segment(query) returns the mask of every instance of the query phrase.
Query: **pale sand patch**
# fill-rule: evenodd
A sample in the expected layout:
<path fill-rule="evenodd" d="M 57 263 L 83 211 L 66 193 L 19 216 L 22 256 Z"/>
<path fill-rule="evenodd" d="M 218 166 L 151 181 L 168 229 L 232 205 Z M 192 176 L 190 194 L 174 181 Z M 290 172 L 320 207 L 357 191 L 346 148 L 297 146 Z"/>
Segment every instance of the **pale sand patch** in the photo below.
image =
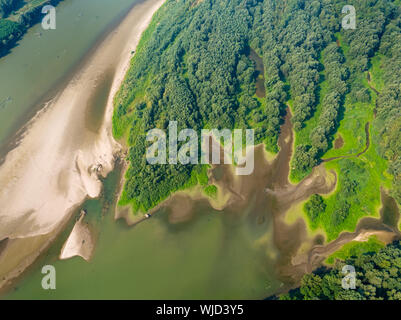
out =
<path fill-rule="evenodd" d="M 71 81 L 26 125 L 25 133 L 15 149 L 9 152 L 0 168 L 0 239 L 10 239 L 0 258 L 0 288 L 28 267 L 49 245 L 60 231 L 64 223 L 74 209 L 88 197 L 99 197 L 102 186 L 98 176 L 106 176 L 114 167 L 114 155 L 122 147 L 113 139 L 111 131 L 112 126 L 113 98 L 119 87 L 130 64 L 131 52 L 137 46 L 140 36 L 149 23 L 154 13 L 162 4 L 164 0 L 148 0 L 135 6 L 114 31 L 108 35 L 90 56 Z M 96 134 L 86 127 L 84 115 L 89 107 L 88 103 L 99 80 L 110 69 L 114 70 L 113 83 L 109 96 L 102 125 Z"/>
<path fill-rule="evenodd" d="M 31 237 L 5 240 L 6 244 L 0 254 L 0 294 L 4 293 L 13 283 L 9 280 L 19 277 L 29 265 L 30 265 L 45 251 L 60 232 L 65 227 L 65 223 L 61 223 L 58 228 L 47 234 Z"/>
<path fill-rule="evenodd" d="M 364 231 L 357 235 L 353 240 L 354 241 L 364 242 L 368 241 L 370 237 L 375 235 L 378 239 L 378 240 L 384 242 L 386 245 L 394 240 L 394 233 L 390 232 L 382 231 L 374 231 L 364 230 Z"/>
<path fill-rule="evenodd" d="M 175 205 L 171 206 L 172 211 L 169 217 L 169 222 L 173 224 L 187 221 L 191 219 L 191 214 L 193 202 L 202 199 L 207 200 L 212 208 L 218 211 L 222 211 L 229 203 L 233 196 L 232 192 L 229 191 L 218 185 L 218 183 L 214 182 L 217 187 L 217 194 L 215 198 L 211 198 L 204 193 L 202 186 L 198 185 L 189 189 L 177 191 L 173 193 L 166 199 L 161 202 L 155 207 L 147 212 L 152 215 L 160 209 L 160 208 L 169 206 L 171 201 L 179 197 L 183 197 L 180 201 L 179 206 Z M 134 213 L 131 206 L 118 206 L 117 204 L 115 211 L 115 220 L 124 219 L 129 226 L 134 226 L 146 220 L 145 213 L 139 211 Z"/>

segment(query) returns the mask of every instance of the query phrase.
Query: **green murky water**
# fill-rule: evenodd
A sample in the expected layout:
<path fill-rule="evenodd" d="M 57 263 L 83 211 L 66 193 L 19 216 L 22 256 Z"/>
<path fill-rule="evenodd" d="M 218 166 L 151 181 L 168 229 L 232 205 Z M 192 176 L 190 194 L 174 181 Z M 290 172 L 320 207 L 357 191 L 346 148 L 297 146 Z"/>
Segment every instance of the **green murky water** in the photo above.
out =
<path fill-rule="evenodd" d="M 79 210 L 63 232 L 51 246 L 18 280 L 3 298 L 8 299 L 85 299 L 104 298 L 135 299 L 166 298 L 171 299 L 250 298 L 263 298 L 275 292 L 280 285 L 276 279 L 274 263 L 276 254 L 272 244 L 272 225 L 257 225 L 251 211 L 233 217 L 230 213 L 213 211 L 208 205 L 197 205 L 189 222 L 172 224 L 168 220 L 168 214 L 163 212 L 130 229 L 123 221 L 115 221 L 113 209 L 116 199 L 116 191 L 120 178 L 120 170 L 116 169 L 105 181 L 103 196 L 99 199 L 85 201 L 83 206 L 89 212 L 85 219 L 95 235 L 96 245 L 94 256 L 89 263 L 78 257 L 63 261 L 58 260 L 59 253 L 72 228 Z M 114 23 L 118 22 L 135 0 L 66 0 L 57 7 L 57 31 L 45 32 L 38 26 L 32 28 L 11 54 L 0 60 L 0 103 L 4 102 L 0 111 L 0 147 L 4 147 L 15 133 L 38 109 L 38 101 L 45 101 L 46 96 L 51 97 L 51 89 L 64 80 L 78 68 L 85 55 Z M 92 97 L 93 109 L 99 111 L 97 119 L 87 119 L 95 132 L 103 117 L 102 107 L 110 89 L 111 81 L 106 77 L 101 82 L 96 95 Z M 44 291 L 41 286 L 41 268 L 47 264 L 52 264 L 56 268 L 57 290 Z"/>
<path fill-rule="evenodd" d="M 101 199 L 87 201 L 84 205 L 88 212 L 86 220 L 97 235 L 97 245 L 93 259 L 88 263 L 78 257 L 63 261 L 56 260 L 62 245 L 72 227 L 72 223 L 45 256 L 41 257 L 15 286 L 6 297 L 10 299 L 92 299 L 96 298 L 125 299 L 212 299 L 216 298 L 239 299 L 262 298 L 271 294 L 281 285 L 274 278 L 274 268 L 267 247 L 257 245 L 262 235 L 247 222 L 247 218 L 233 219 L 223 213 L 204 211 L 202 207 L 197 208 L 195 216 L 190 222 L 175 225 L 168 222 L 167 215 L 162 213 L 132 228 L 128 227 L 123 221 L 114 221 L 112 213 L 115 192 L 119 179 L 119 170 L 115 170 L 105 181 L 105 193 Z M 50 263 L 56 267 L 57 289 L 48 291 L 41 288 L 41 267 Z"/>

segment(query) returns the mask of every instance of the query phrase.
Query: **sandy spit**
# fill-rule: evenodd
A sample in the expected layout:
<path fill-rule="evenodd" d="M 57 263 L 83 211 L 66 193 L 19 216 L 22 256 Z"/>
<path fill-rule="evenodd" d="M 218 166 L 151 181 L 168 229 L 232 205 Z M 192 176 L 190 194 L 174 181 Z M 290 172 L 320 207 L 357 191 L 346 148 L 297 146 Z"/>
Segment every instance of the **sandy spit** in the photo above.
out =
<path fill-rule="evenodd" d="M 49 233 L 60 224 L 72 208 L 83 201 L 87 197 L 99 197 L 102 186 L 99 176 L 106 176 L 114 167 L 114 156 L 122 147 L 113 139 L 111 131 L 111 121 L 113 109 L 113 98 L 121 83 L 129 66 L 131 51 L 135 49 L 141 34 L 149 23 L 153 14 L 162 4 L 163 0 L 149 0 L 135 6 L 129 14 L 114 32 L 107 36 L 84 66 L 57 96 L 27 124 L 26 132 L 16 148 L 8 153 L 5 161 L 0 168 L 0 240 L 6 238 L 12 239 L 36 236 Z M 89 129 L 84 115 L 91 111 L 90 99 L 100 82 L 110 70 L 114 71 L 112 86 L 105 111 L 103 122 L 97 132 Z"/>

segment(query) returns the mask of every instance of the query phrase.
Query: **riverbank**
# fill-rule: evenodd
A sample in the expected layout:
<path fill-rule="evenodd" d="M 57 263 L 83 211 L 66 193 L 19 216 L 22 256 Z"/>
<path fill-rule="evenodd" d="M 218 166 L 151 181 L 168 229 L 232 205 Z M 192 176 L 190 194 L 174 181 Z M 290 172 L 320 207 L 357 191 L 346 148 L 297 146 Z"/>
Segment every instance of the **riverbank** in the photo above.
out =
<path fill-rule="evenodd" d="M 102 187 L 100 177 L 104 177 L 113 169 L 115 157 L 122 148 L 113 138 L 111 132 L 111 117 L 113 110 L 113 97 L 126 73 L 131 57 L 131 51 L 135 49 L 140 36 L 150 21 L 153 14 L 161 5 L 163 1 L 151 0 L 135 5 L 119 26 L 99 45 L 83 67 L 54 99 L 29 122 L 23 137 L 16 148 L 8 153 L 4 162 L 0 169 L 0 184 L 2 188 L 0 192 L 1 214 L 0 239 L 32 238 L 50 234 L 69 217 L 70 212 L 87 198 L 99 197 Z M 99 92 L 105 90 L 104 83 L 112 83 L 104 100 L 99 102 L 103 108 L 93 108 L 93 97 L 98 96 Z M 91 122 L 92 117 L 96 117 L 97 124 L 100 112 L 101 125 L 94 126 Z M 6 245 L 0 256 L 0 269 L 3 263 L 2 259 L 8 250 Z M 19 270 L 24 269 L 23 258 L 15 263 Z M 0 270 L 3 284 L 8 280 L 7 275 Z"/>
<path fill-rule="evenodd" d="M 62 0 L 43 0 L 39 2 L 35 1 L 27 1 L 23 7 L 17 9 L 11 8 L 10 14 L 5 18 L 0 18 L 0 58 L 10 53 L 11 49 L 16 46 L 18 42 L 32 26 L 40 22 L 44 14 L 42 14 L 42 8 L 47 5 L 57 6 Z"/>
<path fill-rule="evenodd" d="M 78 256 L 82 257 L 84 260 L 89 261 L 93 255 L 94 249 L 94 237 L 88 225 L 83 220 L 87 212 L 82 211 L 80 216 L 78 220 L 75 224 L 67 240 L 64 244 L 61 250 L 60 254 L 59 259 L 63 260 Z"/>

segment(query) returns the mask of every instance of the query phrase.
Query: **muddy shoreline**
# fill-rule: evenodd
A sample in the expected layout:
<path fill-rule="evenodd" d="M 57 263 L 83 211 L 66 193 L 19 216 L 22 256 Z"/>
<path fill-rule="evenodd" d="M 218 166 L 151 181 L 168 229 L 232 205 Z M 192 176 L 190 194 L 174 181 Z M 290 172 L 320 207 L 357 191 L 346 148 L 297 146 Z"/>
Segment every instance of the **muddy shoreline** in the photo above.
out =
<path fill-rule="evenodd" d="M 18 146 L 34 121 L 37 115 L 45 109 L 55 98 L 62 91 L 66 84 L 71 82 L 79 71 L 85 67 L 90 61 L 94 54 L 99 48 L 104 40 L 109 36 L 111 32 L 117 28 L 121 21 L 125 19 L 132 9 L 139 4 L 146 2 L 146 0 L 138 0 L 130 6 L 130 8 L 115 18 L 99 36 L 94 40 L 93 44 L 84 55 L 69 71 L 64 74 L 53 84 L 49 90 L 40 97 L 32 102 L 29 108 L 29 111 L 24 114 L 16 123 L 14 132 L 8 136 L 0 146 L 0 167 L 4 162 L 7 154 Z"/>
<path fill-rule="evenodd" d="M 265 155 L 264 145 L 255 146 L 255 172 L 249 176 L 235 177 L 231 165 L 216 165 L 211 170 L 213 183 L 231 194 L 224 207 L 216 212 L 227 217 L 227 223 L 245 223 L 250 225 L 256 233 L 262 233 L 272 227 L 273 233 L 271 240 L 277 250 L 276 267 L 276 277 L 285 284 L 278 290 L 283 293 L 297 286 L 303 275 L 321 266 L 326 258 L 345 244 L 353 240 L 362 241 L 371 235 L 377 235 L 383 242 L 388 243 L 401 237 L 396 225 L 392 227 L 385 224 L 382 219 L 362 218 L 357 225 L 355 232 L 344 232 L 335 240 L 325 244 L 324 235 L 308 236 L 306 222 L 303 218 L 299 218 L 292 224 L 286 224 L 285 219 L 286 214 L 291 207 L 307 199 L 313 194 L 328 194 L 335 189 L 337 182 L 337 177 L 334 171 L 327 172 L 323 164 L 314 168 L 311 174 L 296 185 L 290 184 L 289 177 L 294 135 L 292 128 L 290 112 L 287 108 L 287 115 L 281 129 L 279 140 L 280 151 L 274 159 L 269 161 Z M 186 224 L 197 218 L 199 211 L 208 212 L 216 211 L 211 205 L 206 196 L 198 199 L 181 192 L 172 195 L 153 210 L 151 214 L 159 214 L 166 215 L 170 225 Z M 135 221 L 130 225 L 136 225 L 147 220 L 142 218 Z M 215 171 L 219 171 L 219 179 L 216 179 Z M 383 202 L 386 195 L 384 190 L 382 194 Z M 368 124 L 365 128 L 367 133 L 369 129 Z M 399 214 L 394 219 L 398 222 Z"/>
<path fill-rule="evenodd" d="M 227 227 L 223 236 L 229 238 L 230 227 L 245 224 L 255 237 L 260 236 L 261 247 L 266 250 L 270 249 L 269 245 L 274 244 L 275 250 L 272 258 L 275 262 L 276 277 L 285 284 L 279 291 L 285 291 L 297 285 L 304 273 L 310 272 L 320 265 L 326 257 L 346 243 L 356 239 L 361 241 L 370 235 L 376 234 L 387 242 L 396 239 L 400 235 L 397 226 L 399 218 L 399 211 L 396 215 L 387 213 L 395 210 L 393 204 L 383 190 L 382 197 L 384 203 L 380 219 L 364 218 L 360 220 L 354 233 L 345 232 L 332 242 L 325 244 L 321 235 L 311 237 L 307 234 L 306 223 L 302 218 L 290 225 L 283 220 L 290 207 L 308 198 L 314 193 L 327 194 L 333 191 L 337 182 L 337 178 L 334 172 L 326 172 L 323 164 L 313 169 L 312 173 L 295 186 L 289 182 L 290 163 L 292 152 L 294 137 L 291 121 L 291 115 L 288 108 L 284 124 L 282 125 L 279 140 L 280 151 L 273 160 L 267 159 L 263 145 L 255 146 L 255 172 L 249 176 L 238 177 L 233 175 L 232 166 L 226 165 L 214 166 L 210 172 L 213 182 L 229 196 L 218 208 L 207 197 L 197 194 L 189 194 L 185 192 L 178 192 L 155 208 L 152 213 L 164 215 L 172 228 L 188 224 L 205 212 L 212 212 L 223 215 L 224 223 Z M 63 225 L 37 254 L 44 254 L 50 244 L 65 227 Z M 0 242 L 0 259 L 9 244 L 9 240 Z M 365 150 L 356 156 L 360 155 L 369 148 L 369 122 L 365 128 L 367 136 L 367 145 Z M 85 125 L 93 133 L 101 128 L 96 123 L 91 126 Z M 109 83 L 110 77 L 106 75 L 106 79 L 100 78 L 99 86 L 103 88 L 104 83 Z M 71 215 L 65 218 L 63 224 L 71 224 Z M 227 249 L 223 240 L 220 248 L 222 252 Z M 120 181 L 120 187 L 125 179 L 123 174 Z M 134 225 L 146 219 L 140 218 Z M 271 229 L 272 233 L 265 231 Z"/>
<path fill-rule="evenodd" d="M 29 204 L 30 198 L 24 199 L 28 207 L 39 207 L 36 213 L 29 211 L 30 220 L 25 219 L 30 228 L 25 230 L 23 224 L 18 226 L 18 229 L 8 228 L 11 218 L 18 222 L 18 217 L 13 214 L 12 206 L 25 204 L 13 201 L 10 190 L 5 190 L 10 207 L 7 216 L 1 215 L 0 219 L 9 223 L 2 225 L 3 238 L 17 238 L 3 242 L 3 248 L 0 258 L 0 266 L 1 286 L 5 286 L 10 279 L 14 278 L 30 265 L 55 239 L 76 209 L 87 197 L 94 198 L 100 196 L 102 185 L 101 180 L 113 169 L 116 156 L 121 149 L 111 136 L 111 117 L 113 110 L 113 98 L 120 85 L 130 64 L 131 52 L 136 46 L 143 31 L 146 27 L 157 8 L 161 7 L 162 1 L 152 0 L 135 3 L 122 18 L 121 24 L 116 22 L 116 29 L 99 42 L 84 59 L 83 66 L 76 75 L 68 79 L 66 87 L 26 126 L 17 147 L 8 153 L 0 169 L 0 182 L 5 184 L 9 189 L 18 184 L 19 179 L 24 182 L 23 187 L 29 189 L 30 184 L 25 184 L 28 180 L 35 184 L 31 187 L 42 195 L 38 197 L 32 194 L 32 201 L 40 202 L 43 196 L 47 205 L 47 199 L 54 199 L 57 210 L 43 208 L 40 204 Z M 88 126 L 87 119 L 80 117 L 82 105 L 86 105 L 86 109 L 91 108 L 91 92 L 100 87 L 104 89 L 104 83 L 111 86 L 109 93 L 100 103 L 104 105 L 104 114 L 92 127 Z M 10 247 L 10 243 L 23 243 L 30 240 L 34 244 L 36 239 L 41 239 L 41 243 L 25 252 L 26 256 L 15 262 L 14 271 L 10 272 L 10 259 L 6 259 L 14 250 L 18 251 L 19 244 Z M 35 137 L 39 136 L 40 144 L 42 134 L 46 134 L 46 130 L 51 131 L 49 145 L 44 145 L 32 156 L 29 162 L 19 161 L 18 158 L 30 154 L 25 148 L 35 146 Z M 42 181 L 44 187 L 52 189 L 66 204 L 66 211 L 57 203 L 57 199 L 43 190 L 37 181 Z M 64 163 L 56 160 L 57 166 L 52 166 L 50 162 L 60 154 L 72 156 L 73 162 L 63 155 Z M 22 178 L 13 177 L 13 184 L 8 184 L 7 180 L 9 167 Z M 21 166 L 27 166 L 26 170 L 21 171 L 14 168 L 17 163 Z M 62 148 L 70 150 L 78 149 L 76 156 L 69 151 L 61 151 Z M 49 166 L 53 172 L 49 171 L 49 182 L 44 174 Z M 45 154 L 47 161 L 40 161 L 40 151 Z M 36 173 L 42 176 L 39 180 L 28 176 Z M 60 217 L 50 216 L 49 212 L 59 212 Z M 102 77 L 103 68 L 107 79 L 105 83 Z M 74 139 L 74 135 L 79 135 L 80 139 Z M 69 108 L 64 107 L 65 102 L 69 104 Z M 60 173 L 54 172 L 60 166 Z M 78 179 L 73 178 L 76 174 L 80 175 Z M 54 132 L 54 126 L 59 127 Z M 47 169 L 41 169 L 42 164 Z M 7 204 L 3 198 L 2 203 Z M 62 144 L 57 143 L 64 140 Z"/>

